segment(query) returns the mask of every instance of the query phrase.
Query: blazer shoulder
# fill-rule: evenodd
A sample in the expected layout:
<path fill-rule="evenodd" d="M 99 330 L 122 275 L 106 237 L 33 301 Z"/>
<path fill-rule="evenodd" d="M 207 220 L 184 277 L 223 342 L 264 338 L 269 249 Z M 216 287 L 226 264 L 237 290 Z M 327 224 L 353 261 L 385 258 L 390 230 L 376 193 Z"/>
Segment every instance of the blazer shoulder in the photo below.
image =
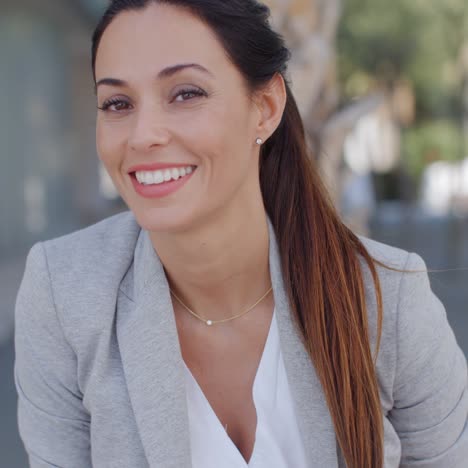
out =
<path fill-rule="evenodd" d="M 376 270 L 382 291 L 382 297 L 384 309 L 388 312 L 396 306 L 401 298 L 402 291 L 401 284 L 404 281 L 427 283 L 430 290 L 430 283 L 426 264 L 422 257 L 416 253 L 411 252 L 363 237 L 359 237 L 362 243 L 373 260 Z M 367 263 L 362 259 L 361 261 L 365 288 L 368 295 L 375 295 L 374 283 Z"/>
<path fill-rule="evenodd" d="M 424 466 L 428 468 L 444 466 L 465 467 L 468 454 L 468 430 L 467 419 L 468 409 L 467 362 L 449 323 L 444 305 L 433 292 L 425 261 L 417 254 L 411 253 L 369 240 L 363 240 L 364 244 L 371 256 L 386 266 L 376 265 L 382 291 L 383 314 L 382 333 L 376 369 L 383 411 L 386 418 L 387 428 L 398 435 L 402 466 Z M 371 337 L 375 346 L 377 322 L 376 317 L 375 290 L 367 268 L 365 279 Z"/>
<path fill-rule="evenodd" d="M 43 244 L 49 265 L 52 269 L 64 267 L 68 268 L 81 265 L 98 268 L 101 263 L 108 267 L 113 263 L 132 254 L 140 229 L 132 213 L 127 211 L 107 218 L 87 227 L 59 237 L 44 241 Z"/>
<path fill-rule="evenodd" d="M 396 269 L 403 269 L 408 260 L 410 253 L 406 250 L 385 244 L 366 237 L 359 236 L 360 240 L 372 258 L 377 261 L 382 263 L 387 266 Z"/>
<path fill-rule="evenodd" d="M 92 303 L 96 304 L 101 300 L 105 302 L 116 296 L 122 280 L 133 263 L 134 251 L 141 229 L 131 212 L 127 211 L 105 219 L 93 225 L 66 235 L 42 242 L 37 244 L 31 249 L 30 256 L 36 252 L 43 251 L 44 261 L 57 307 L 70 313 L 71 307 L 83 311 Z M 43 249 L 38 250 L 38 244 L 42 244 Z"/>

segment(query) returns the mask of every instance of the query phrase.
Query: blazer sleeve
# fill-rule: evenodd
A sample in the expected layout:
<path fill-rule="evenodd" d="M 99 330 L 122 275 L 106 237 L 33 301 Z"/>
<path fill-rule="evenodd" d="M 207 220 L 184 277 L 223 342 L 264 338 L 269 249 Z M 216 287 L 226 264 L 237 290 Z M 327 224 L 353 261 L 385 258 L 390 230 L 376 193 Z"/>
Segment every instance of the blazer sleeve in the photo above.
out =
<path fill-rule="evenodd" d="M 47 261 L 43 244 L 38 243 L 31 249 L 27 258 L 24 274 L 17 297 L 15 311 L 15 350 L 14 379 L 18 397 L 17 416 L 19 432 L 28 455 L 31 468 L 62 467 L 91 467 L 90 446 L 90 415 L 82 405 L 82 397 L 77 382 L 77 357 L 66 339 L 55 307 L 51 282 L 49 276 Z"/>
<path fill-rule="evenodd" d="M 396 330 L 397 338 L 397 355 L 393 395 L 394 405 L 388 416 L 399 436 L 401 443 L 401 467 L 416 468 L 468 468 L 468 428 L 467 424 L 468 410 L 467 369 L 466 358 L 457 344 L 454 334 L 447 320 L 444 307 L 431 290 L 429 280 L 424 261 L 417 254 L 410 254 L 401 279 Z"/>

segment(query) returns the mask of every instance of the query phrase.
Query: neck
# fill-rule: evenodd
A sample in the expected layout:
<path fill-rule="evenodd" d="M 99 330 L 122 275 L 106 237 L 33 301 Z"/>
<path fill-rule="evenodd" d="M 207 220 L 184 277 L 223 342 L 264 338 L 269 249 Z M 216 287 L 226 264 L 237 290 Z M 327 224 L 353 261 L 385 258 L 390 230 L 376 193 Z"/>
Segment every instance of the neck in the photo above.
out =
<path fill-rule="evenodd" d="M 261 209 L 243 213 L 238 216 L 225 212 L 210 221 L 184 232 L 170 233 L 150 232 L 151 241 L 163 264 L 170 287 L 187 306 L 202 317 L 214 320 L 221 320 L 238 314 L 255 303 L 271 286 L 269 267 L 269 235 L 266 214 L 262 204 Z"/>

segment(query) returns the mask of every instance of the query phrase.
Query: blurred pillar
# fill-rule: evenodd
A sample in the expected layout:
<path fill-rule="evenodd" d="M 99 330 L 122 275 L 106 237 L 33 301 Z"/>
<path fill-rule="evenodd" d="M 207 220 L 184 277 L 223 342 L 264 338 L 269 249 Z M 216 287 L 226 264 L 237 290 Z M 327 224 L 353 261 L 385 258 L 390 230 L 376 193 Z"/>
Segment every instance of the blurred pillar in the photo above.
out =
<path fill-rule="evenodd" d="M 0 23 L 0 87 L 8 92 L 0 93 L 0 165 L 0 211 L 2 218 L 0 225 L 0 257 L 28 248 L 34 241 L 59 235 L 96 219 L 108 211 L 108 203 L 99 191 L 99 174 L 95 146 L 95 104 L 90 63 L 90 41 L 92 30 L 91 16 L 85 16 L 75 0 L 2 0 Z"/>
<path fill-rule="evenodd" d="M 2 220 L 0 227 L 0 245 L 2 249 L 29 242 L 32 238 L 40 236 L 52 228 L 58 217 L 65 223 L 69 215 L 70 197 L 67 169 L 68 155 L 63 146 L 67 120 L 65 103 L 67 98 L 64 72 L 64 50 L 56 28 L 48 22 L 46 17 L 36 17 L 25 12 L 11 11 L 0 18 L 0 62 L 2 66 L 0 77 L 0 87 L 9 92 L 0 94 L 0 140 L 2 144 L 0 151 L 0 201 Z"/>

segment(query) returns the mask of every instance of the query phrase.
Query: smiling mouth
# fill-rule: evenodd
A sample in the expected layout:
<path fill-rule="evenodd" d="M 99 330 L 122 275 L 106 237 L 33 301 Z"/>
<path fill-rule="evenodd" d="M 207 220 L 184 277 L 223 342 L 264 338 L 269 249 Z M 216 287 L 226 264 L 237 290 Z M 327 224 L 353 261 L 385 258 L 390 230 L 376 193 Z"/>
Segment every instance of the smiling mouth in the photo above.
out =
<path fill-rule="evenodd" d="M 143 186 L 162 185 L 170 184 L 186 177 L 193 173 L 196 170 L 197 166 L 185 166 L 187 167 L 169 168 L 164 170 L 148 171 L 141 171 L 131 172 L 130 176 Z"/>

